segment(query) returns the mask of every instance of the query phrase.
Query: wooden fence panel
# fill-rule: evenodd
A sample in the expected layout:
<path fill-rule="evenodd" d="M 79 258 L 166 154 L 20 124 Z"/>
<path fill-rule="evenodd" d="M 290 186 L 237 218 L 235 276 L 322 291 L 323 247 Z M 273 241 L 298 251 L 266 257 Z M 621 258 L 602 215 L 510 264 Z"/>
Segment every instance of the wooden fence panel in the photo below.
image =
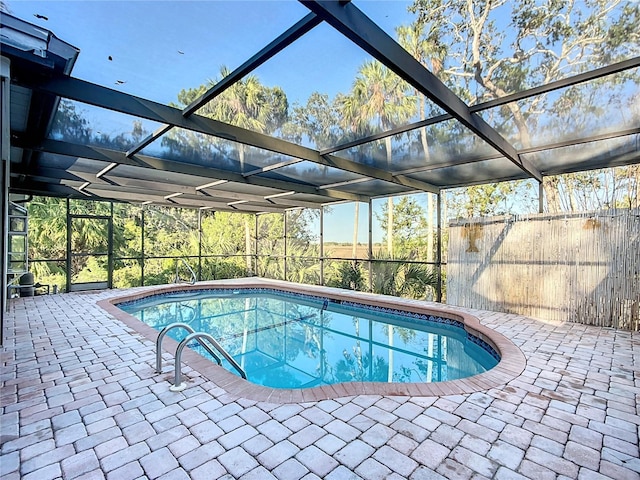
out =
<path fill-rule="evenodd" d="M 640 330 L 640 209 L 627 210 L 609 210 L 579 214 L 543 214 L 518 217 L 497 217 L 457 221 L 450 225 L 447 270 L 447 303 L 465 307 L 521 314 L 553 322 L 566 321 L 631 330 Z"/>

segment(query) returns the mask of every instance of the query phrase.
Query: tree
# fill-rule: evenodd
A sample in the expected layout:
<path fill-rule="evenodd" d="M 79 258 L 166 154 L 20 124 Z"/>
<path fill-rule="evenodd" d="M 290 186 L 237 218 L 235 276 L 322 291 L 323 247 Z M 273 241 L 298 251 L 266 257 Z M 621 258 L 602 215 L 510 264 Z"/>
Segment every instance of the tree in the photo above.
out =
<path fill-rule="evenodd" d="M 396 29 L 399 43 L 417 60 L 424 66 L 430 69 L 433 74 L 437 76 L 441 73 L 445 54 L 446 56 L 446 48 L 440 41 L 436 34 L 438 32 L 433 28 L 429 31 L 426 30 L 427 27 L 418 19 L 410 24 L 401 26 Z M 418 103 L 417 111 L 422 120 L 440 112 L 433 104 L 427 102 L 425 96 L 414 88 L 414 96 Z M 429 163 L 430 158 L 427 132 L 425 128 L 420 128 L 420 138 L 425 159 L 425 165 Z"/>
<path fill-rule="evenodd" d="M 294 105 L 288 121 L 283 127 L 283 133 L 288 140 L 304 144 L 309 143 L 317 149 L 322 149 L 336 145 L 345 135 L 341 127 L 341 113 L 338 108 L 335 100 L 331 101 L 328 95 L 317 92 L 313 92 L 308 99 L 306 105 Z"/>
<path fill-rule="evenodd" d="M 640 165 L 633 165 L 631 166 L 619 168 L 615 172 L 615 181 L 614 185 L 619 185 L 618 193 L 623 197 L 620 199 L 616 198 L 614 204 L 614 208 L 640 208 Z"/>
<path fill-rule="evenodd" d="M 319 210 L 305 209 L 295 209 L 286 212 L 287 220 L 287 280 L 305 283 L 320 284 L 320 274 L 318 260 L 320 253 L 317 232 L 313 225 L 319 215 Z"/>
<path fill-rule="evenodd" d="M 279 87 L 268 87 L 263 85 L 255 75 L 250 75 L 236 82 L 219 95 L 200 108 L 197 113 L 201 115 L 260 133 L 273 134 L 285 123 L 288 113 L 288 102 L 284 91 Z M 193 148 L 197 156 L 190 154 L 201 162 L 210 157 L 209 152 L 217 151 L 223 162 L 229 164 L 231 155 L 228 142 L 206 136 L 198 135 L 193 132 L 180 132 L 182 139 L 169 136 L 163 140 L 164 144 L 180 153 L 186 148 Z M 186 106 L 202 96 L 209 88 L 216 84 L 219 80 L 215 80 L 206 85 L 179 91 L 178 99 L 180 106 Z M 241 173 L 245 171 L 247 146 L 241 143 L 234 143 L 231 145 L 237 149 L 238 168 Z M 249 256 L 251 245 L 249 217 L 245 217 L 245 241 L 247 270 L 251 271 L 251 257 Z M 230 70 L 223 65 L 220 70 L 220 80 L 230 74 Z"/>
<path fill-rule="evenodd" d="M 433 74 L 438 76 L 442 69 L 446 49 L 437 36 L 435 30 L 426 31 L 420 21 L 416 20 L 407 26 L 401 26 L 396 29 L 399 43 L 415 58 L 424 66 L 430 69 Z M 427 261 L 433 261 L 434 237 L 432 225 L 434 209 L 432 194 L 427 194 L 427 203 L 428 207 L 427 220 L 429 227 L 426 232 L 427 240 Z M 422 119 L 435 115 L 437 111 L 432 104 L 428 103 L 424 95 L 416 90 L 414 90 L 415 97 L 418 101 L 418 113 Z M 426 127 L 421 127 L 419 131 L 425 165 L 429 164 L 430 157 L 428 137 Z"/>
<path fill-rule="evenodd" d="M 262 84 L 256 75 L 252 74 L 236 82 L 219 95 L 214 98 L 198 110 L 198 114 L 243 128 L 266 134 L 273 134 L 284 124 L 288 115 L 288 103 L 285 92 L 279 87 L 268 87 Z M 181 90 L 178 94 L 179 106 L 186 106 L 202 96 L 206 91 L 231 73 L 227 67 L 223 66 L 220 69 L 220 78 L 195 88 Z M 240 171 L 244 171 L 246 151 L 246 146 L 241 143 L 234 144 L 237 150 Z M 208 137 L 200 137 L 206 142 L 212 140 Z"/>
<path fill-rule="evenodd" d="M 76 143 L 86 144 L 90 143 L 93 134 L 88 121 L 80 112 L 78 112 L 74 103 L 66 99 L 62 99 L 59 104 L 52 127 L 51 137 L 58 140 L 67 140 Z"/>
<path fill-rule="evenodd" d="M 505 1 L 453 0 L 416 0 L 409 9 L 417 15 L 417 23 L 428 38 L 436 38 L 447 50 L 446 59 L 438 75 L 451 88 L 470 104 L 501 97 L 534 86 L 543 85 L 561 78 L 638 55 L 640 34 L 637 28 L 640 18 L 640 8 L 637 3 L 624 0 L 603 1 L 597 0 L 561 0 L 540 4 L 532 0 Z M 577 88 L 568 88 L 556 95 L 540 95 L 521 102 L 513 102 L 485 114 L 517 148 L 527 148 L 545 139 L 558 138 L 558 132 L 584 128 L 579 118 L 566 115 L 566 107 L 587 99 L 586 95 Z M 560 178 L 546 176 L 544 186 L 549 211 L 560 210 Z M 600 87 L 608 91 L 602 98 L 609 98 L 612 88 L 622 97 L 631 95 L 620 81 L 620 75 L 601 80 Z M 590 109 L 598 108 L 598 95 L 591 92 L 591 100 L 597 102 Z M 584 111 L 585 103 L 579 106 Z"/>
<path fill-rule="evenodd" d="M 402 260 L 395 260 L 383 250 L 374 255 L 374 262 L 372 274 L 373 293 L 411 298 L 425 298 L 428 288 L 437 289 L 437 274 L 424 264 L 414 263 L 410 263 L 414 258 L 409 257 Z"/>
<path fill-rule="evenodd" d="M 327 286 L 359 291 L 365 289 L 365 280 L 361 266 L 358 261 L 343 261 L 338 264 L 337 269 L 334 275 L 330 275 L 326 283 Z"/>
<path fill-rule="evenodd" d="M 424 259 L 429 257 L 427 235 L 429 227 L 425 209 L 417 202 L 421 196 L 411 195 L 401 196 L 399 201 L 394 206 L 394 212 L 392 229 L 387 227 L 388 218 L 387 211 L 388 205 L 383 204 L 382 208 L 382 212 L 375 214 L 383 230 L 387 231 L 391 230 L 394 236 L 393 241 L 395 257 L 414 258 Z"/>
<path fill-rule="evenodd" d="M 340 109 L 343 115 L 345 130 L 361 134 L 373 131 L 386 131 L 398 125 L 406 123 L 415 113 L 415 104 L 408 85 L 384 65 L 376 61 L 371 61 L 362 65 L 352 87 L 350 94 L 339 98 Z M 384 141 L 386 162 L 387 168 L 391 168 L 393 162 L 392 137 L 386 137 Z M 393 198 L 389 196 L 387 213 L 389 217 L 388 225 L 390 229 L 393 222 Z M 393 250 L 392 232 L 387 233 L 387 249 L 390 254 Z"/>
<path fill-rule="evenodd" d="M 66 285 L 65 270 L 65 261 L 67 257 L 67 199 L 47 197 L 35 197 L 27 204 L 29 219 L 29 257 L 33 262 L 31 267 L 40 283 L 56 285 L 62 288 Z M 111 202 L 70 199 L 70 213 L 82 217 L 71 217 L 71 250 L 72 254 L 70 275 L 73 282 L 96 281 L 104 281 L 107 277 L 108 259 L 107 255 L 108 224 L 106 220 L 84 217 L 94 215 L 111 215 Z M 112 246 L 116 256 L 129 256 L 127 244 L 131 240 L 127 235 L 127 224 L 132 220 L 124 216 L 113 215 Z M 115 264 L 116 269 L 121 264 Z"/>
<path fill-rule="evenodd" d="M 469 218 L 499 215 L 517 212 L 521 209 L 525 212 L 534 211 L 537 201 L 531 196 L 531 182 L 502 182 L 479 185 L 475 185 L 470 187 L 450 190 L 447 197 L 447 205 L 450 215 L 455 218 Z"/>

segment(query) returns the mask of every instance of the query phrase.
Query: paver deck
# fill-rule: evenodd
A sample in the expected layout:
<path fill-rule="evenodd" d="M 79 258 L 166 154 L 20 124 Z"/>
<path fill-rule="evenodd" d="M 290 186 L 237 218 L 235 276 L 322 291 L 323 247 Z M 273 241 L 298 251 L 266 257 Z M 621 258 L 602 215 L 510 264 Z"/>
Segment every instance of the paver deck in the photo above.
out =
<path fill-rule="evenodd" d="M 574 324 L 551 324 L 518 315 L 466 310 L 480 318 L 481 323 L 502 333 L 520 348 L 528 360 L 524 372 L 503 385 L 475 393 L 440 396 L 403 396 L 359 395 L 296 403 L 263 402 L 230 393 L 192 368 L 182 368 L 190 386 L 182 392 L 170 392 L 171 371 L 155 374 L 155 344 L 98 306 L 96 302 L 123 294 L 116 290 L 90 293 L 73 293 L 14 299 L 4 320 L 9 326 L 1 356 L 0 392 L 1 476 L 3 480 L 92 479 L 320 479 L 536 479 L 640 479 L 639 431 L 640 427 L 640 334 Z"/>

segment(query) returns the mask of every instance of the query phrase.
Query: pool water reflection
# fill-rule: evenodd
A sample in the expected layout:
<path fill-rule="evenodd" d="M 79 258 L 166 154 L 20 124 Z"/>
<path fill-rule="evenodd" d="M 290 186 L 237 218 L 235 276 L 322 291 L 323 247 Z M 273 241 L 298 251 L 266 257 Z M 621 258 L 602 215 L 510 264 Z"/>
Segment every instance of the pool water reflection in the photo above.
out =
<path fill-rule="evenodd" d="M 304 388 L 343 382 L 432 382 L 460 379 L 487 371 L 498 363 L 499 357 L 492 348 L 467 333 L 459 322 L 431 316 L 418 315 L 336 302 L 320 297 L 287 293 L 269 289 L 252 289 L 242 290 L 216 289 L 157 295 L 140 300 L 118 304 L 118 307 L 158 330 L 174 322 L 187 322 L 195 331 L 209 333 L 229 352 L 245 371 L 250 382 L 275 388 Z M 178 341 L 186 337 L 187 331 L 173 330 L 168 334 Z M 207 353 L 196 343 L 189 346 L 205 357 Z M 223 366 L 235 373 L 234 369 L 223 360 Z"/>

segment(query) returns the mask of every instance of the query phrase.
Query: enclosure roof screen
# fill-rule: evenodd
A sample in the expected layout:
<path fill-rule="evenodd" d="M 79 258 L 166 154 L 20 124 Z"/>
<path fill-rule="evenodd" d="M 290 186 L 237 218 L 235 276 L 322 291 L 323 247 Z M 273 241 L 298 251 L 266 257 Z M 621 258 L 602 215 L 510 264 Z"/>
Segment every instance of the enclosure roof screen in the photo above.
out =
<path fill-rule="evenodd" d="M 10 76 L 11 192 L 257 213 L 323 205 L 418 192 L 438 193 L 447 188 L 522 179 L 542 180 L 544 176 L 638 163 L 640 140 L 640 3 L 630 0 L 602 2 L 366 1 L 90 1 L 8 1 L 2 2 L 1 35 L 4 77 Z"/>

